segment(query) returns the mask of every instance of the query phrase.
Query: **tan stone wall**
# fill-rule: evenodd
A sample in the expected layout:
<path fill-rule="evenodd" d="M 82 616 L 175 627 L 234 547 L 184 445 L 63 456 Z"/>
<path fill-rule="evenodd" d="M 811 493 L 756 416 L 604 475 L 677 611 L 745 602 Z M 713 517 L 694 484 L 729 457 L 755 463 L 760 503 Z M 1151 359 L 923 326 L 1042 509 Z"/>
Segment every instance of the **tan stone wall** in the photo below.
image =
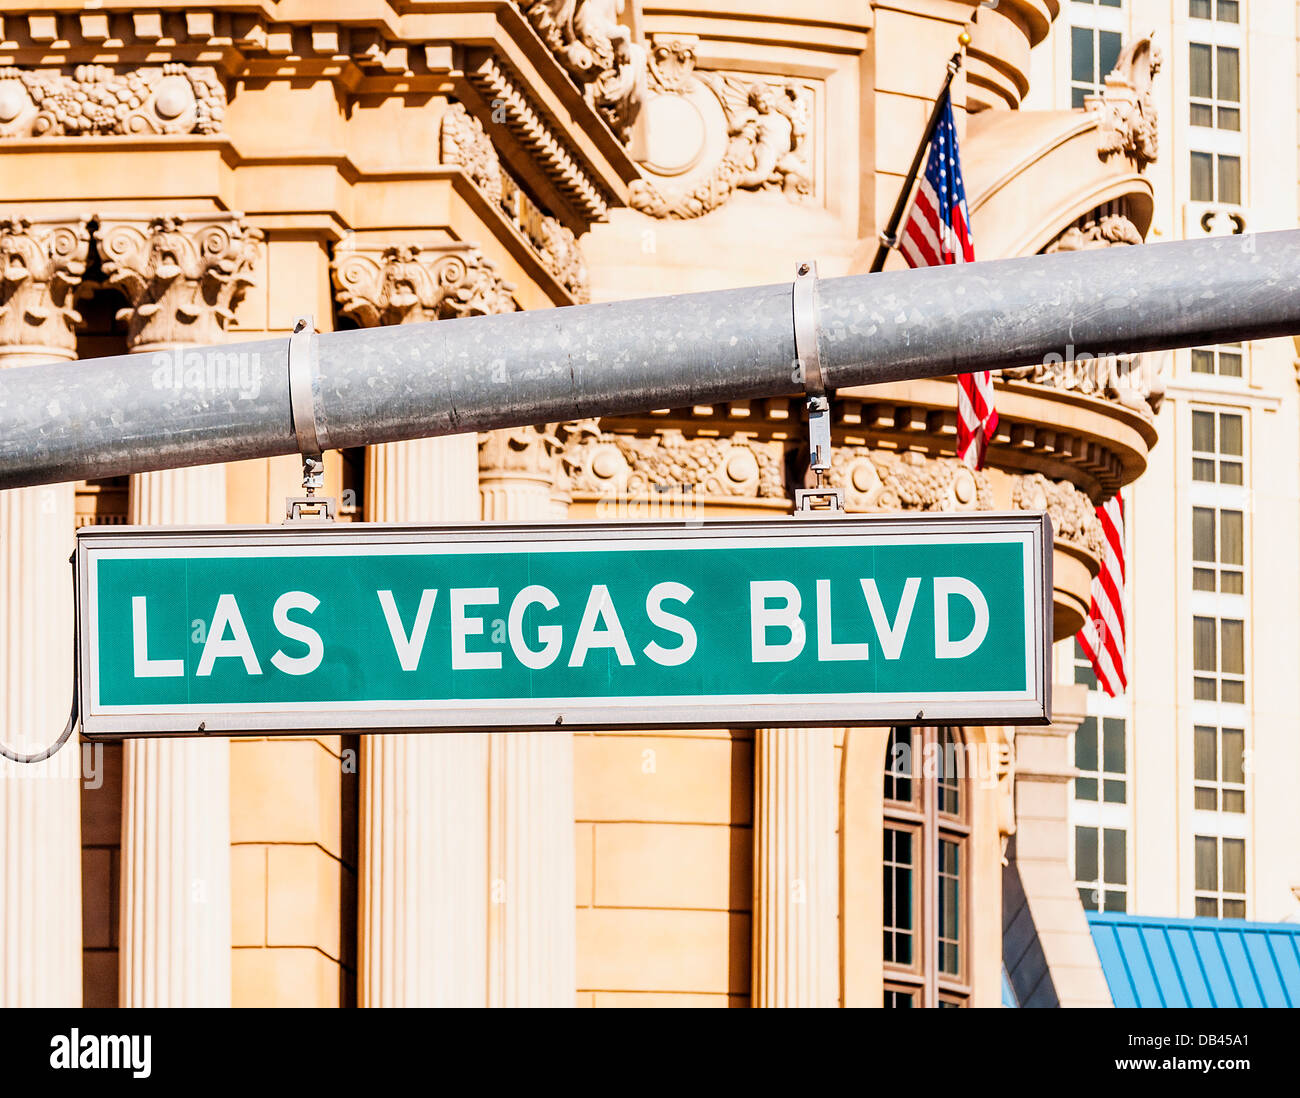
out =
<path fill-rule="evenodd" d="M 577 846 L 578 1004 L 748 1006 L 751 959 L 750 921 L 752 861 L 753 733 L 745 731 L 575 733 L 575 839 Z"/>

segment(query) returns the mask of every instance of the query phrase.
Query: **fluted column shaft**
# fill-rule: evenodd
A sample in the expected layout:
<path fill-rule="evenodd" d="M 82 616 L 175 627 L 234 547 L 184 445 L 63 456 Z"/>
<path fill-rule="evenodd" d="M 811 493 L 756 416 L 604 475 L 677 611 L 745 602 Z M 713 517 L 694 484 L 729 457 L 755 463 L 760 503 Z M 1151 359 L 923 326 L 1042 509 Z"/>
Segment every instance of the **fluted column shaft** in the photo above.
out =
<path fill-rule="evenodd" d="M 369 734 L 362 739 L 360 870 L 360 1003 L 364 1006 L 481 1006 L 486 1002 L 487 846 L 487 738 L 482 733 Z M 472 434 L 375 446 L 367 454 L 366 505 L 370 521 L 464 522 L 477 520 L 477 442 Z"/>
<path fill-rule="evenodd" d="M 491 898 L 489 909 L 489 1006 L 573 1006 L 576 998 L 576 905 L 572 735 L 565 732 L 499 733 L 490 734 L 489 818 Z M 558 505 L 548 441 L 531 427 L 511 432 L 496 432 L 483 438 L 480 479 L 485 521 L 556 521 Z"/>
<path fill-rule="evenodd" d="M 834 1007 L 838 1000 L 838 956 L 837 923 L 839 871 L 835 829 L 837 799 L 833 729 L 758 729 L 755 748 L 754 864 L 752 1005 L 757 1006 Z"/>
<path fill-rule="evenodd" d="M 80 1006 L 82 999 L 81 867 L 79 753 L 75 739 L 51 759 L 32 766 L 0 760 L 0 1007 Z M 75 522 L 74 486 L 65 484 L 0 492 L 0 739 L 19 752 L 31 753 L 50 745 L 67 722 L 72 690 L 72 580 L 68 563 Z"/>
<path fill-rule="evenodd" d="M 122 1006 L 229 1006 L 231 1001 L 230 789 L 230 746 L 226 739 L 139 738 L 124 742 L 119 997 Z M 136 474 L 130 484 L 130 522 L 141 525 L 222 524 L 225 520 L 225 468 L 218 465 Z"/>

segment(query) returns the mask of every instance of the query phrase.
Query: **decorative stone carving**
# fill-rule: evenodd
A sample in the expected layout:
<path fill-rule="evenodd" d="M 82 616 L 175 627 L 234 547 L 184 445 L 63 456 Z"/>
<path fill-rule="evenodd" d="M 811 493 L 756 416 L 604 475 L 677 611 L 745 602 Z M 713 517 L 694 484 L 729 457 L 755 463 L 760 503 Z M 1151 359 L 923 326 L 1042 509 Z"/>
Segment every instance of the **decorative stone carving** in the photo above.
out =
<path fill-rule="evenodd" d="M 678 429 L 665 429 L 648 437 L 600 431 L 594 420 L 570 426 L 563 436 L 563 463 L 571 479 L 571 491 L 607 497 L 642 497 L 653 493 L 694 494 L 711 497 L 783 500 L 787 497 L 784 472 L 784 450 L 782 442 L 762 441 L 740 434 L 727 438 L 698 437 L 688 438 Z"/>
<path fill-rule="evenodd" d="M 128 343 L 134 351 L 153 345 L 218 342 L 253 280 L 252 271 L 259 258 L 262 232 L 247 225 L 238 214 L 226 214 L 102 220 L 94 236 L 109 284 L 121 290 L 131 304 L 117 315 L 128 324 Z"/>
<path fill-rule="evenodd" d="M 170 63 L 159 66 L 147 66 L 120 73 L 104 65 L 79 65 L 68 75 L 56 69 L 0 68 L 0 137 L 85 136 L 140 134 L 210 134 L 221 130 L 226 104 L 225 91 L 214 67 Z"/>
<path fill-rule="evenodd" d="M 645 88 L 646 54 L 644 46 L 634 41 L 631 30 L 618 21 L 625 7 L 625 0 L 517 0 L 529 20 L 566 69 L 584 91 L 586 97 L 606 119 L 612 129 L 625 141 L 640 109 Z"/>
<path fill-rule="evenodd" d="M 489 199 L 498 204 L 502 197 L 502 167 L 495 149 L 480 120 L 471 114 L 462 103 L 452 102 L 444 112 L 440 124 L 440 155 L 442 162 L 460 166 Z"/>
<path fill-rule="evenodd" d="M 74 306 L 75 296 L 85 271 L 90 239 L 86 218 L 36 224 L 24 217 L 0 218 L 0 343 L 0 347 L 28 346 L 75 358 L 75 330 L 82 320 Z"/>
<path fill-rule="evenodd" d="M 634 181 L 629 195 L 632 207 L 657 218 L 689 219 L 703 216 L 724 204 L 737 189 L 779 191 L 795 199 L 812 193 L 812 172 L 807 148 L 812 98 L 808 89 L 790 80 L 776 82 L 695 70 L 695 39 L 688 36 L 654 36 L 649 67 L 651 87 L 646 106 L 646 147 L 641 166 L 658 178 Z M 726 141 L 711 168 L 696 170 L 721 130 Z M 665 188 L 661 180 L 680 175 L 684 180 L 675 188 Z"/>
<path fill-rule="evenodd" d="M 1050 253 L 1100 249 L 1122 244 L 1139 244 L 1143 242 L 1141 234 L 1127 217 L 1117 214 L 1108 214 L 1068 228 L 1043 251 Z"/>
<path fill-rule="evenodd" d="M 479 435 L 479 467 L 481 476 L 510 476 L 535 480 L 550 484 L 554 483 L 558 471 L 556 457 L 563 445 L 555 430 L 555 425 L 535 425 L 492 431 Z"/>
<path fill-rule="evenodd" d="M 828 475 L 831 485 L 844 491 L 846 510 L 858 512 L 883 511 L 968 511 L 993 509 L 993 497 L 986 473 L 973 471 L 957 458 L 932 457 L 916 452 L 900 453 L 841 446 L 833 448 L 831 469 Z"/>
<path fill-rule="evenodd" d="M 1094 505 L 1088 496 L 1069 481 L 1052 481 L 1040 473 L 1012 476 L 1011 501 L 1013 508 L 1034 511 L 1046 511 L 1051 519 L 1055 538 L 1075 545 L 1099 557 L 1104 544 L 1104 536 Z"/>
<path fill-rule="evenodd" d="M 493 263 L 471 244 L 422 246 L 412 245 L 338 248 L 331 271 L 341 312 L 365 327 L 510 312 L 518 308 L 511 295 L 515 286 L 502 280 Z"/>
<path fill-rule="evenodd" d="M 461 167 L 492 202 L 508 217 L 533 248 L 545 267 L 578 304 L 590 301 L 589 273 L 574 231 L 539 210 L 506 171 L 481 122 L 460 103 L 451 103 L 443 114 L 440 132 L 440 154 L 443 162 Z"/>
<path fill-rule="evenodd" d="M 1121 53 L 1114 68 L 1105 78 L 1102 93 L 1085 97 L 1085 109 L 1100 115 L 1098 154 L 1104 160 L 1118 152 L 1132 157 L 1140 170 L 1158 158 L 1158 118 L 1153 93 L 1153 80 L 1162 63 L 1161 53 L 1153 44 L 1151 35 L 1133 40 Z"/>

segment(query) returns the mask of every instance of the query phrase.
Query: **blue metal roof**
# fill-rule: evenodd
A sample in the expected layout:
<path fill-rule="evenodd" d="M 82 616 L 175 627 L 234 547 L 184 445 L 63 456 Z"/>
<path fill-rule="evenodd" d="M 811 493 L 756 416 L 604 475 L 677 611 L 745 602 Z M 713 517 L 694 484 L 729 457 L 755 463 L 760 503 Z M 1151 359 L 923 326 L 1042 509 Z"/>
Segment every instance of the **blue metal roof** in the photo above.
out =
<path fill-rule="evenodd" d="M 1001 1006 L 1008 1008 L 1018 1008 L 1019 1004 L 1013 988 L 1005 965 L 1002 966 L 1002 999 Z"/>
<path fill-rule="evenodd" d="M 1245 920 L 1168 918 L 1112 913 L 1086 913 L 1097 952 L 1116 1007 L 1294 1007 L 1300 1004 L 1300 924 L 1250 922 Z"/>

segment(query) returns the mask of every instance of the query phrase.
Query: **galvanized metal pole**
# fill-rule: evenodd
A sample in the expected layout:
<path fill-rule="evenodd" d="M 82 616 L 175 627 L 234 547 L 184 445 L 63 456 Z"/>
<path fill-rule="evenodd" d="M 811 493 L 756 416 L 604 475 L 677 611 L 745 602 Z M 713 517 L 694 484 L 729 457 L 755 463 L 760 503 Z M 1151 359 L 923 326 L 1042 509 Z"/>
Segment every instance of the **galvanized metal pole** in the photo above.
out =
<path fill-rule="evenodd" d="M 326 334 L 313 341 L 315 430 L 335 448 L 798 392 L 791 282 L 759 287 Z M 1300 230 L 1070 253 L 823 280 L 818 291 L 818 340 L 824 383 L 832 388 L 1042 363 L 1051 355 L 1123 353 L 1300 334 Z M 287 339 L 0 371 L 0 488 L 293 453 L 300 450 L 291 413 Z"/>

